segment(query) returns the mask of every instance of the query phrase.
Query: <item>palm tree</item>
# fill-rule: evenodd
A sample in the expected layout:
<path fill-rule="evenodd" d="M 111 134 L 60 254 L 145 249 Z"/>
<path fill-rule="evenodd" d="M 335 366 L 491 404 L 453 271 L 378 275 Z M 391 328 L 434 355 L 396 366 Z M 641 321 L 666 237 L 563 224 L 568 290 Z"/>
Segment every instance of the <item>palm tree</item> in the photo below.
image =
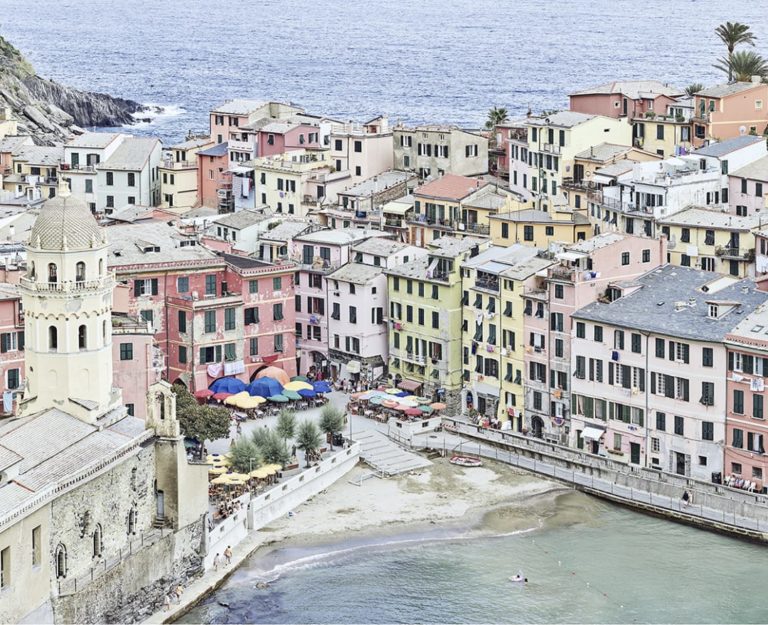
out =
<path fill-rule="evenodd" d="M 316 453 L 322 443 L 322 438 L 321 433 L 316 424 L 312 421 L 305 420 L 299 426 L 296 439 L 296 443 L 298 448 L 304 451 L 307 462 L 306 468 L 310 468 L 310 456 Z"/>
<path fill-rule="evenodd" d="M 756 37 L 751 31 L 748 25 L 737 22 L 726 22 L 715 29 L 716 34 L 726 46 L 728 53 L 726 66 L 728 75 L 728 81 L 732 83 L 735 72 L 732 67 L 732 61 L 736 46 L 740 44 L 748 44 L 754 46 Z"/>
<path fill-rule="evenodd" d="M 320 429 L 328 435 L 327 437 L 330 442 L 330 449 L 333 450 L 333 435 L 337 432 L 341 431 L 343 427 L 343 413 L 341 410 L 330 404 L 326 404 L 321 411 L 320 424 Z"/>
<path fill-rule="evenodd" d="M 230 449 L 230 456 L 232 468 L 241 473 L 246 473 L 261 466 L 263 462 L 263 458 L 260 449 L 250 440 L 244 437 L 237 439 Z"/>
<path fill-rule="evenodd" d="M 703 90 L 704 86 L 702 83 L 693 83 L 684 89 L 687 96 L 692 96 L 699 91 Z"/>
<path fill-rule="evenodd" d="M 488 113 L 488 117 L 485 126 L 486 130 L 493 130 L 496 126 L 504 123 L 508 121 L 508 112 L 506 108 L 502 107 L 501 108 L 494 106 Z"/>
<path fill-rule="evenodd" d="M 768 73 L 768 64 L 764 58 L 755 52 L 751 51 L 740 51 L 732 54 L 729 59 L 723 58 L 713 66 L 729 74 L 729 80 L 733 77 L 736 81 L 745 82 L 750 81 L 752 76 L 756 76 L 765 77 Z"/>

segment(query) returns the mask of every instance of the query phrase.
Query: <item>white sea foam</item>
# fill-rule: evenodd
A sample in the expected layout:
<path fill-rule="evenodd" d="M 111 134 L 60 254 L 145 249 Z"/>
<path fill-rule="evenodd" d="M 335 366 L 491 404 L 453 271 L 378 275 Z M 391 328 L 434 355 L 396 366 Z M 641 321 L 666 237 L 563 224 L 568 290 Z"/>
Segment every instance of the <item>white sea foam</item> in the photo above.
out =
<path fill-rule="evenodd" d="M 181 106 L 172 104 L 144 103 L 148 110 L 138 111 L 132 115 L 138 121 L 132 126 L 147 126 L 152 124 L 159 123 L 169 118 L 177 117 L 186 113 L 186 109 Z"/>

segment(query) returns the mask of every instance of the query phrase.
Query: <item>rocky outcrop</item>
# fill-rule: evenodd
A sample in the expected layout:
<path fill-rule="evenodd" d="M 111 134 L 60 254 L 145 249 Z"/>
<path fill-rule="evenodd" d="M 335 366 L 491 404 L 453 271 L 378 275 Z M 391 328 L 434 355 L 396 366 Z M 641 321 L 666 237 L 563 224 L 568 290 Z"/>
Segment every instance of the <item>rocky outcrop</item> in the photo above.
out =
<path fill-rule="evenodd" d="M 18 50 L 0 36 L 0 107 L 9 111 L 9 118 L 18 122 L 20 134 L 30 134 L 37 144 L 48 145 L 66 140 L 74 132 L 81 131 L 79 127 L 94 126 L 118 126 L 135 123 L 134 114 L 148 109 L 135 101 L 118 98 L 103 94 L 77 90 L 38 76 L 34 69 Z"/>

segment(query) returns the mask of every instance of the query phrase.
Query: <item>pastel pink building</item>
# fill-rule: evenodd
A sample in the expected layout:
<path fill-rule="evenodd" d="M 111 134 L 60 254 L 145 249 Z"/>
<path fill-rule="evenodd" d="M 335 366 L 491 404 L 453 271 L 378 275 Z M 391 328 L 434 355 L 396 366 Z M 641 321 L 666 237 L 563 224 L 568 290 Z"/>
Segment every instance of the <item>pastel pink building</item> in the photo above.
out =
<path fill-rule="evenodd" d="M 548 268 L 546 277 L 538 277 L 536 285 L 524 291 L 525 382 L 524 419 L 525 426 L 534 436 L 566 444 L 575 426 L 572 420 L 571 381 L 575 382 L 571 338 L 575 327 L 571 317 L 575 311 L 597 300 L 614 297 L 621 289 L 621 285 L 632 281 L 666 261 L 666 239 L 655 240 L 616 233 L 606 233 L 569 246 L 555 256 L 559 263 Z"/>
<path fill-rule="evenodd" d="M 20 296 L 15 285 L 7 284 L 0 284 L 0 373 L 3 385 L 3 404 L 0 408 L 0 415 L 7 416 L 15 413 L 16 405 L 15 401 L 17 393 L 23 389 L 24 377 L 24 314 L 22 309 Z"/>
<path fill-rule="evenodd" d="M 310 371 L 318 372 L 327 378 L 333 374 L 329 352 L 328 288 L 327 277 L 352 259 L 351 246 L 369 238 L 386 236 L 385 232 L 350 228 L 331 230 L 319 230 L 298 235 L 288 242 L 289 256 L 299 267 L 295 288 L 295 332 L 298 342 L 297 360 L 299 374 L 305 374 Z"/>
<path fill-rule="evenodd" d="M 150 386 L 160 380 L 164 362 L 163 354 L 155 345 L 153 335 L 147 322 L 139 318 L 113 312 L 112 319 L 113 365 L 113 375 L 114 385 L 121 389 L 123 401 L 130 415 L 143 419 L 147 418 L 147 396 Z"/>
<path fill-rule="evenodd" d="M 643 116 L 647 112 L 653 112 L 659 114 L 666 114 L 667 106 L 676 102 L 676 98 L 684 95 L 684 91 L 652 79 L 643 81 L 613 81 L 573 93 L 569 95 L 570 111 L 617 118 L 626 117 L 630 119 Z"/>
<path fill-rule="evenodd" d="M 768 424 L 766 420 L 766 379 L 768 375 L 768 308 L 761 306 L 732 329 L 725 337 L 728 364 L 727 379 L 727 399 L 724 480 L 744 480 L 730 483 L 742 488 L 753 489 L 759 492 L 768 492 L 768 456 L 766 452 L 768 437 Z"/>
<path fill-rule="evenodd" d="M 754 82 L 739 82 L 717 85 L 706 88 L 694 94 L 694 111 L 693 115 L 694 141 L 696 147 L 713 140 L 720 141 L 748 134 L 762 136 L 768 128 L 768 84 L 764 83 L 756 76 Z"/>
<path fill-rule="evenodd" d="M 740 216 L 750 216 L 765 210 L 768 206 L 766 199 L 768 192 L 768 156 L 765 156 L 745 166 L 735 170 L 728 176 L 729 192 L 729 205 L 731 213 Z"/>
<path fill-rule="evenodd" d="M 218 207 L 226 194 L 219 195 L 219 191 L 228 191 L 231 196 L 232 176 L 228 170 L 229 166 L 228 143 L 220 143 L 210 148 L 197 152 L 197 185 L 198 193 L 197 204 L 210 207 Z"/>
<path fill-rule="evenodd" d="M 726 350 L 722 340 L 743 318 L 740 313 L 749 314 L 768 299 L 768 294 L 757 291 L 750 280 L 737 280 L 714 273 L 667 265 L 630 282 L 618 283 L 605 301 L 598 301 L 575 312 L 572 351 L 573 382 L 570 445 L 613 460 L 709 481 L 722 478 L 726 429 Z"/>

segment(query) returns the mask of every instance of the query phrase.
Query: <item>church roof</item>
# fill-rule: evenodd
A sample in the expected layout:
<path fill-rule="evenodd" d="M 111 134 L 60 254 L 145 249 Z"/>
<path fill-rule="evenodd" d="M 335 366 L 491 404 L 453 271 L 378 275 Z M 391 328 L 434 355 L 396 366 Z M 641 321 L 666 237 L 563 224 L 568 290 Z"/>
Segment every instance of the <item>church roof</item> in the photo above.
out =
<path fill-rule="evenodd" d="M 60 187 L 58 195 L 46 201 L 37 218 L 32 229 L 29 242 L 30 247 L 46 250 L 62 251 L 65 247 L 69 250 L 90 249 L 94 239 L 99 244 L 102 240 L 102 231 L 84 201 L 70 195 L 65 181 Z"/>

